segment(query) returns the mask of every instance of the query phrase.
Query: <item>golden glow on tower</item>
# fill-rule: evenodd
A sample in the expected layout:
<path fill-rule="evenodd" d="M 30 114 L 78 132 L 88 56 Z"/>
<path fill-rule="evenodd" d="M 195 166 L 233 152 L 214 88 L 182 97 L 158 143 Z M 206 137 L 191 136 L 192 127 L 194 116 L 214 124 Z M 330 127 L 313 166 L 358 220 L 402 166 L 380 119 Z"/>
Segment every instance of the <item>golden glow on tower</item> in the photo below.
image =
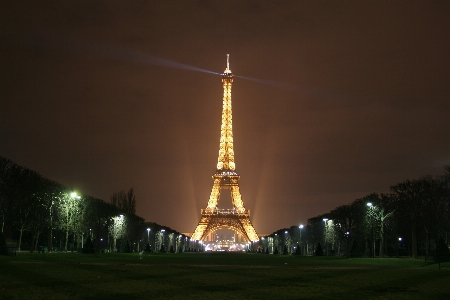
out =
<path fill-rule="evenodd" d="M 227 67 L 222 76 L 223 90 L 224 90 L 223 95 L 222 121 L 220 143 L 218 161 L 217 166 L 217 170 L 231 171 L 235 170 L 234 154 L 233 143 L 232 120 L 232 113 L 231 90 L 233 80 L 233 76 L 229 67 L 229 53 L 227 56 Z"/>
<path fill-rule="evenodd" d="M 234 155 L 233 143 L 232 122 L 231 90 L 233 80 L 231 75 L 229 76 L 224 76 L 222 80 L 224 90 L 223 99 L 222 120 L 221 131 L 220 146 L 217 167 L 218 170 L 226 170 L 233 171 L 235 170 Z"/>
<path fill-rule="evenodd" d="M 231 90 L 233 79 L 233 75 L 229 67 L 229 54 L 227 54 L 227 67 L 222 75 L 223 91 L 222 124 L 217 168 L 216 172 L 212 177 L 214 181 L 207 208 L 201 211 L 202 216 L 200 221 L 191 237 L 194 240 L 201 240 L 210 233 L 221 228 L 227 228 L 232 229 L 239 233 L 249 241 L 254 241 L 258 240 L 258 236 L 249 218 L 251 212 L 245 209 L 239 189 L 239 181 L 240 177 L 235 171 L 232 124 L 232 113 Z M 222 188 L 231 190 L 233 210 L 222 210 L 217 208 L 220 197 L 220 193 Z"/>

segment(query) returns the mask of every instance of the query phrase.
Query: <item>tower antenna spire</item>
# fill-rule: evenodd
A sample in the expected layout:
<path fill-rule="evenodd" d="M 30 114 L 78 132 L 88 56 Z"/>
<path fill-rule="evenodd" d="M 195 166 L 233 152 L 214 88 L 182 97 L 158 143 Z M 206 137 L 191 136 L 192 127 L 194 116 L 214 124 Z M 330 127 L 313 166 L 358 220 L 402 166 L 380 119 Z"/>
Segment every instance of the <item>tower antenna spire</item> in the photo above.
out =
<path fill-rule="evenodd" d="M 229 56 L 231 55 L 227 54 L 227 67 L 225 71 L 224 70 L 224 74 L 228 75 L 232 73 L 229 67 Z"/>

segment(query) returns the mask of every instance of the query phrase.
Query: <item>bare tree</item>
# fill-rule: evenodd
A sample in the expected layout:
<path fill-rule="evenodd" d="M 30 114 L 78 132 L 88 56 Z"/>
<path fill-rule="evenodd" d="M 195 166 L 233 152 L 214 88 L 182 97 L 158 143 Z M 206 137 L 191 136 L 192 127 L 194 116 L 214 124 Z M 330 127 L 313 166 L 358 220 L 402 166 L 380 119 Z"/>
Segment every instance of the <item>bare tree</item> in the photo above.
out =
<path fill-rule="evenodd" d="M 417 258 L 418 254 L 418 236 L 420 228 L 424 228 L 426 236 L 424 240 L 428 240 L 431 229 L 436 227 L 436 220 L 438 217 L 438 211 L 437 209 L 440 199 L 446 199 L 440 195 L 446 190 L 441 187 L 442 182 L 439 182 L 430 176 L 425 176 L 417 180 L 408 180 L 406 181 L 391 187 L 391 189 L 399 207 L 397 217 L 404 218 L 409 221 L 411 235 L 412 253 L 412 258 Z"/>
<path fill-rule="evenodd" d="M 73 231 L 77 220 L 79 201 L 82 198 L 73 192 L 69 192 L 61 191 L 59 198 L 59 205 L 60 223 L 61 227 L 65 232 L 65 243 L 64 250 L 67 251 L 69 235 L 69 231 Z"/>
<path fill-rule="evenodd" d="M 113 252 L 117 252 L 117 244 L 116 246 L 117 239 L 122 238 L 126 231 L 126 218 L 122 215 L 118 216 L 112 217 L 112 221 L 110 224 L 110 230 L 109 228 L 113 241 Z"/>
<path fill-rule="evenodd" d="M 124 191 L 115 192 L 111 195 L 110 200 L 111 204 L 116 207 L 121 211 L 124 213 L 131 214 L 135 214 L 136 201 L 134 191 L 132 187 L 126 194 Z"/>

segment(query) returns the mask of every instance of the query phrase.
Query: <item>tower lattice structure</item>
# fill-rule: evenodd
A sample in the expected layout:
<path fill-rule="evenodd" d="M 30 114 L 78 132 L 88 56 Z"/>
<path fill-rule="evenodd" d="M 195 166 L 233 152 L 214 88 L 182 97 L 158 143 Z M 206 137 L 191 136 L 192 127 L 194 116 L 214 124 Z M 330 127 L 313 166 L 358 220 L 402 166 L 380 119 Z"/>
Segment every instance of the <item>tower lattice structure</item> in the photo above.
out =
<path fill-rule="evenodd" d="M 222 75 L 223 91 L 223 98 L 222 119 L 220 145 L 216 172 L 212 177 L 214 182 L 208 203 L 206 208 L 201 210 L 201 218 L 191 238 L 194 240 L 203 240 L 211 233 L 221 228 L 231 229 L 240 234 L 248 241 L 255 241 L 259 239 L 257 234 L 250 220 L 250 211 L 245 208 L 239 188 L 239 182 L 240 176 L 236 173 L 235 168 L 232 125 L 232 111 L 231 90 L 233 79 L 233 75 L 229 67 L 229 54 L 227 54 L 227 67 Z M 233 209 L 218 209 L 218 205 L 222 189 L 230 189 Z"/>

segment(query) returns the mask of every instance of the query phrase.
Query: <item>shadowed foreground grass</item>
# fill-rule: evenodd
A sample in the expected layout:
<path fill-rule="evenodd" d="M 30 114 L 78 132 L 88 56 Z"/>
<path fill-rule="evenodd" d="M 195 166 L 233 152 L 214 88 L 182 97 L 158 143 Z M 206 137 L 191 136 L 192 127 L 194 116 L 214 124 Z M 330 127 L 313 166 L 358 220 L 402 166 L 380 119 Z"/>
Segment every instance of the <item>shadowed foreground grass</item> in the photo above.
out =
<path fill-rule="evenodd" d="M 301 257 L 277 255 L 233 253 L 207 253 L 155 254 L 145 255 L 141 261 L 137 254 L 106 254 L 86 255 L 75 253 L 25 254 L 20 253 L 16 256 L 0 257 L 0 299 L 171 299 L 382 299 L 448 299 L 450 295 L 450 263 L 441 264 L 440 271 L 437 264 L 426 264 L 421 260 L 387 258 L 383 259 L 351 259 L 328 257 Z"/>

